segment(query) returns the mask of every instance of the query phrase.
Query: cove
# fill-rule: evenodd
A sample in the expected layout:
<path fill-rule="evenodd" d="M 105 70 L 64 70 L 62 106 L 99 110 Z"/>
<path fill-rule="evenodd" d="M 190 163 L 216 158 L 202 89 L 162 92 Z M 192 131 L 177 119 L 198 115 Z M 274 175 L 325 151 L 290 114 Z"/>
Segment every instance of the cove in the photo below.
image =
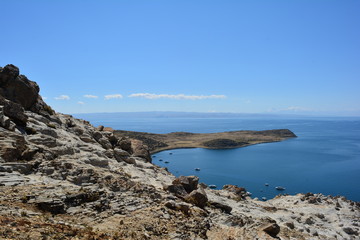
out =
<path fill-rule="evenodd" d="M 342 195 L 352 200 L 360 201 L 360 193 L 357 183 L 359 179 L 359 167 L 358 159 L 349 157 L 349 152 L 339 151 L 327 151 L 308 139 L 295 138 L 281 142 L 260 144 L 238 149 L 214 150 L 197 148 L 193 149 L 177 149 L 165 151 L 155 154 L 153 158 L 153 163 L 166 168 L 176 176 L 185 175 L 195 175 L 199 176 L 201 182 L 211 185 L 216 185 L 218 189 L 227 184 L 232 184 L 244 187 L 251 193 L 253 198 L 256 197 L 260 198 L 265 197 L 269 199 L 274 197 L 278 194 L 291 194 L 311 192 L 316 193 L 322 193 L 326 195 Z M 279 191 L 274 188 L 281 185 L 287 189 L 284 191 Z M 200 171 L 196 171 L 195 168 L 200 168 Z M 264 185 L 269 182 L 269 186 Z"/>

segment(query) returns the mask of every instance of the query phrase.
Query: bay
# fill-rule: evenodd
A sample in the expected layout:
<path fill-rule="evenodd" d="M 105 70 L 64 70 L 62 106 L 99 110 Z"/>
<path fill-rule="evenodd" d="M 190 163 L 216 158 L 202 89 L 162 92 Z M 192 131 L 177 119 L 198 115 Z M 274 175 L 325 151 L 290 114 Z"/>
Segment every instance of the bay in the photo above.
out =
<path fill-rule="evenodd" d="M 280 142 L 255 145 L 243 148 L 222 150 L 196 149 L 176 149 L 157 153 L 153 159 L 154 164 L 168 168 L 175 176 L 184 175 L 198 175 L 201 182 L 215 185 L 219 188 L 226 184 L 232 184 L 244 187 L 253 194 L 252 197 L 265 197 L 269 199 L 280 193 L 292 194 L 309 192 L 343 196 L 355 201 L 360 201 L 360 118 L 317 118 L 313 117 L 301 118 L 270 117 L 234 118 L 175 118 L 139 117 L 135 118 L 121 117 L 115 114 L 77 114 L 76 117 L 80 117 L 90 121 L 93 125 L 105 125 L 115 129 L 159 133 L 165 133 L 179 131 L 202 133 L 242 130 L 264 130 L 286 128 L 294 132 L 299 137 Z M 279 191 L 274 188 L 279 185 L 285 187 L 286 191 Z M 200 172 L 194 169 L 200 167 Z M 263 184 L 269 183 L 268 187 Z"/>

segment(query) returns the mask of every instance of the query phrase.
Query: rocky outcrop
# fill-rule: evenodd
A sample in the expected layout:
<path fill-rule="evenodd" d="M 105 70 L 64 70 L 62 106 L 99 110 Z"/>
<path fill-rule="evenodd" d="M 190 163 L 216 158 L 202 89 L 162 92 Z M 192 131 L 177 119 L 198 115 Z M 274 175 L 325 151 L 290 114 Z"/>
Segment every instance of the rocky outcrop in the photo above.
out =
<path fill-rule="evenodd" d="M 40 98 L 38 85 L 20 74 L 18 68 L 12 65 L 8 65 L 0 70 L 0 239 L 275 239 L 357 239 L 359 234 L 359 204 L 340 197 L 332 197 L 319 194 L 300 194 L 293 196 L 280 196 L 265 202 L 249 198 L 244 188 L 232 185 L 225 185 L 222 190 L 213 190 L 203 187 L 197 176 L 181 176 L 177 179 L 165 169 L 152 164 L 148 149 L 140 139 L 136 140 L 115 134 L 112 130 L 105 127 L 94 128 L 89 122 L 67 115 L 53 112 Z M 173 137 L 192 137 L 197 134 L 177 133 Z M 276 132 L 265 134 L 280 134 Z M 283 135 L 289 134 L 285 130 Z"/>

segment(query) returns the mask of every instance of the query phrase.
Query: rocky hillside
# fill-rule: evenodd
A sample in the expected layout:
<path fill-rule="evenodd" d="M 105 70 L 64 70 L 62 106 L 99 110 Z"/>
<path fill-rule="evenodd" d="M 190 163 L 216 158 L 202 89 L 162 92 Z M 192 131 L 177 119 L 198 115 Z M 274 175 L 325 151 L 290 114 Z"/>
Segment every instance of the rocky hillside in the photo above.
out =
<path fill-rule="evenodd" d="M 152 164 L 148 149 L 140 140 L 116 137 L 112 132 L 103 127 L 95 128 L 86 121 L 74 118 L 69 115 L 56 113 L 40 98 L 38 85 L 19 73 L 18 67 L 9 64 L 0 70 L 0 239 L 359 239 L 359 204 L 340 197 L 325 196 L 321 194 L 299 194 L 295 196 L 280 196 L 265 202 L 249 198 L 244 188 L 230 185 L 224 186 L 223 190 L 211 190 L 194 176 L 185 176 L 176 178 L 164 169 Z"/>

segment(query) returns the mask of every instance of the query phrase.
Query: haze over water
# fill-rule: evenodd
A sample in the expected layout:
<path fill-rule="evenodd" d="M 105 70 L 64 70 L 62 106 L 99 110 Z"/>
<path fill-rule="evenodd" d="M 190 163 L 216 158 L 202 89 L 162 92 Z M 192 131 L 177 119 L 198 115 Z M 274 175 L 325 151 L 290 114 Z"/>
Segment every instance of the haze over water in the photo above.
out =
<path fill-rule="evenodd" d="M 125 118 L 110 114 L 106 117 L 102 114 L 85 114 L 76 116 L 89 120 L 92 124 L 109 126 L 115 129 L 161 133 L 180 131 L 203 133 L 242 130 L 261 130 L 287 128 L 293 131 L 299 137 L 280 142 L 255 145 L 243 148 L 223 150 L 195 149 L 179 149 L 166 151 L 155 154 L 152 162 L 158 165 L 166 167 L 175 175 L 196 175 L 200 177 L 200 181 L 209 184 L 213 184 L 220 188 L 226 184 L 233 184 L 244 187 L 249 191 L 253 193 L 252 197 L 265 197 L 269 199 L 280 193 L 287 193 L 291 194 L 311 192 L 329 195 L 341 195 L 356 201 L 360 201 L 360 132 L 360 118 L 310 118 L 294 119 L 272 118 L 244 118 L 240 119 L 224 118 L 201 119 L 197 118 Z M 274 186 L 283 186 L 287 190 L 279 192 L 275 190 Z M 195 171 L 195 168 L 200 168 L 200 171 Z M 268 187 L 263 185 L 269 183 Z"/>

